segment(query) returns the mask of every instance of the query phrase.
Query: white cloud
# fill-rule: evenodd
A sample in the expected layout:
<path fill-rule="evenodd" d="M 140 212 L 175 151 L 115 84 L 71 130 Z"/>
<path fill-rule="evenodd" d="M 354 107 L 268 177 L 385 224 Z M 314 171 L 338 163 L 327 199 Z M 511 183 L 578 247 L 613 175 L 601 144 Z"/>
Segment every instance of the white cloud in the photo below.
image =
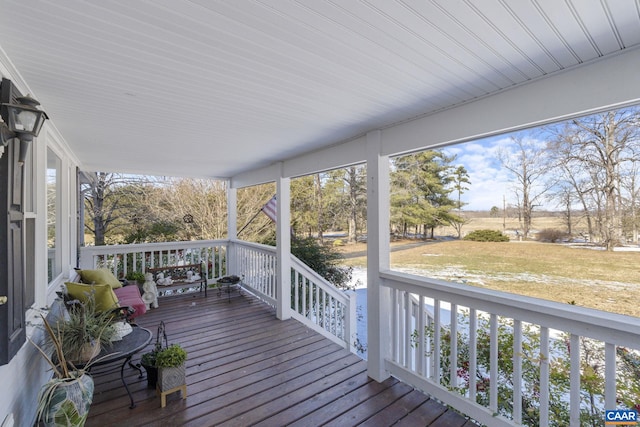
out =
<path fill-rule="evenodd" d="M 514 146 L 509 134 L 496 137 L 488 138 L 447 147 L 443 151 L 450 155 L 457 155 L 454 165 L 463 165 L 468 172 L 471 183 L 468 191 L 462 194 L 461 200 L 466 204 L 464 210 L 488 210 L 495 206 L 502 208 L 504 198 L 507 204 L 515 204 L 514 183 L 513 178 L 508 171 L 501 166 L 498 156 L 500 150 L 512 151 Z M 529 138 L 526 134 L 521 136 Z"/>

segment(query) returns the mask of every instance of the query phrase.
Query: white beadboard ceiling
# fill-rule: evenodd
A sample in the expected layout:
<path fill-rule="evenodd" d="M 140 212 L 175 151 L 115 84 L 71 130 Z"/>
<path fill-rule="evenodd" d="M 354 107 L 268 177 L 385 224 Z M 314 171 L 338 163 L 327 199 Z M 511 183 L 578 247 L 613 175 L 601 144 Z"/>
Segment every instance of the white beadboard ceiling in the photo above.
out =
<path fill-rule="evenodd" d="M 640 44 L 640 1 L 634 0 L 128 0 L 0 0 L 0 45 L 87 170 L 192 176 L 227 177 L 361 135 L 366 132 L 476 99 Z"/>

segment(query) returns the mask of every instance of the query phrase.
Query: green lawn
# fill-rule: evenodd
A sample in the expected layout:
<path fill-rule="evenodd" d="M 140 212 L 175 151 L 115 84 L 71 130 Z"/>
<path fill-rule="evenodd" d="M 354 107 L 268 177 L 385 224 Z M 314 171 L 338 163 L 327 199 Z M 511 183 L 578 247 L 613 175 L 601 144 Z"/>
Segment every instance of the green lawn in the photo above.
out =
<path fill-rule="evenodd" d="M 530 242 L 486 243 L 454 240 L 441 242 L 425 242 L 415 247 L 415 242 L 393 242 L 391 258 L 392 269 L 419 269 L 422 274 L 477 286 L 568 303 L 640 317 L 640 264 L 640 252 L 610 252 L 553 244 Z M 348 257 L 365 249 L 364 245 L 350 245 L 341 249 L 347 257 L 345 264 L 363 267 L 367 259 L 363 257 Z"/>

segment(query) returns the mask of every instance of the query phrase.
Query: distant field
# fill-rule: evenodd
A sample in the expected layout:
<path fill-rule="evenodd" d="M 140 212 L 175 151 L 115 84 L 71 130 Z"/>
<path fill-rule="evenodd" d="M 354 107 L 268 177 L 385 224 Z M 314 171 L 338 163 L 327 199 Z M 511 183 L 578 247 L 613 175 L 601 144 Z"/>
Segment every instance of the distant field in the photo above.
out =
<path fill-rule="evenodd" d="M 492 229 L 506 232 L 511 235 L 518 229 L 520 229 L 520 224 L 517 217 L 515 218 L 489 217 L 486 212 L 465 212 L 464 215 L 469 222 L 463 226 L 462 231 L 463 235 L 478 229 Z M 539 214 L 540 216 L 534 216 L 532 223 L 532 230 L 541 230 L 549 228 L 567 231 L 566 223 L 561 214 Z M 587 231 L 587 225 L 585 220 L 576 215 L 572 222 L 572 232 L 578 233 Z M 441 236 L 457 236 L 457 232 L 451 227 L 437 227 L 434 235 Z"/>
<path fill-rule="evenodd" d="M 541 298 L 564 303 L 572 302 L 581 306 L 640 317 L 640 306 L 636 303 L 640 298 L 640 252 L 608 252 L 556 244 L 532 242 L 486 243 L 453 240 L 430 242 L 402 241 L 393 242 L 391 257 L 392 268 L 412 271 L 416 274 L 464 283 L 471 285 Z M 366 262 L 363 252 L 366 248 L 365 244 L 343 246 L 341 250 L 347 258 L 345 264 L 356 266 L 364 266 Z"/>

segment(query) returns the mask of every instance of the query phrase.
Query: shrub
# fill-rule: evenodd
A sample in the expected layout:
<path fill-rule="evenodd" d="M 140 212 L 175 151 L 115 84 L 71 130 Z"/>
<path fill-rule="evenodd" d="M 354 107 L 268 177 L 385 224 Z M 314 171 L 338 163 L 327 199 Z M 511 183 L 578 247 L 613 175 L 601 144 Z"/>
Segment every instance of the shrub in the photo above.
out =
<path fill-rule="evenodd" d="M 291 243 L 291 252 L 316 272 L 331 283 L 340 288 L 347 288 L 352 275 L 352 269 L 349 267 L 343 267 L 339 265 L 343 258 L 342 254 L 338 252 L 328 245 L 322 245 L 315 239 L 309 237 L 304 239 L 294 239 Z"/>
<path fill-rule="evenodd" d="M 484 229 L 482 230 L 476 230 L 472 232 L 465 236 L 463 240 L 475 241 L 482 242 L 508 242 L 509 238 L 500 232 L 495 230 Z"/>
<path fill-rule="evenodd" d="M 315 239 L 310 237 L 292 239 L 291 244 L 291 253 L 298 258 L 313 270 L 325 279 L 337 287 L 344 289 L 349 289 L 349 283 L 352 277 L 352 267 L 344 267 L 340 265 L 343 259 L 343 255 L 330 244 L 322 245 Z M 275 247 L 275 241 L 271 240 L 266 240 L 262 242 Z"/>
<path fill-rule="evenodd" d="M 563 240 L 568 237 L 568 233 L 557 229 L 548 228 L 542 230 L 537 233 L 536 238 L 538 241 L 555 243 Z"/>

